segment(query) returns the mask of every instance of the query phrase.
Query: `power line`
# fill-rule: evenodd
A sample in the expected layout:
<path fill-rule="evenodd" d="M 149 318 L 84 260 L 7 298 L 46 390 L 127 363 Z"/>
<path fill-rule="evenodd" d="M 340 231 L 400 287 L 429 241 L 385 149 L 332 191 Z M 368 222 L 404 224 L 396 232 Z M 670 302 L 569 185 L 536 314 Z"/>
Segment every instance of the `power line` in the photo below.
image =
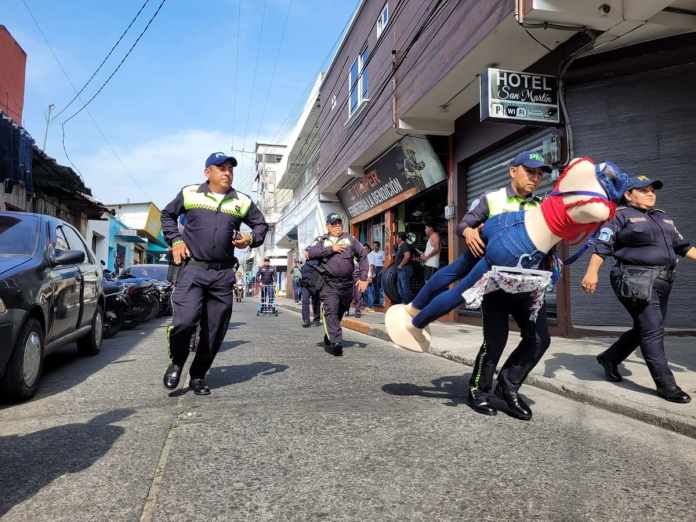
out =
<path fill-rule="evenodd" d="M 109 51 L 105 57 L 93 73 L 81 88 L 67 104 L 53 118 L 57 118 L 67 110 L 80 96 L 102 68 L 138 18 L 149 2 L 151 0 L 145 0 L 145 1 L 116 42 Z"/>
<path fill-rule="evenodd" d="M 93 101 L 102 91 L 115 75 L 126 60 L 130 55 L 161 10 L 166 1 L 167 0 L 162 0 L 155 12 L 149 20 L 130 48 L 114 70 L 102 84 L 92 97 L 79 109 L 69 117 L 63 121 L 63 125 L 67 123 L 75 117 Z"/>
<path fill-rule="evenodd" d="M 71 87 L 76 92 L 78 90 L 49 41 L 41 26 L 28 5 L 25 0 L 22 0 L 25 7 L 42 37 L 46 46 L 49 50 L 62 73 Z M 86 111 L 94 126 L 102 137 L 109 148 L 124 169 L 126 175 L 130 178 L 133 183 L 148 199 L 152 199 L 151 195 L 147 193 L 137 181 L 137 180 L 127 168 L 117 153 L 94 117 L 88 109 Z M 75 171 L 80 173 L 76 166 L 71 160 L 66 148 L 63 134 L 63 149 L 67 159 Z"/>

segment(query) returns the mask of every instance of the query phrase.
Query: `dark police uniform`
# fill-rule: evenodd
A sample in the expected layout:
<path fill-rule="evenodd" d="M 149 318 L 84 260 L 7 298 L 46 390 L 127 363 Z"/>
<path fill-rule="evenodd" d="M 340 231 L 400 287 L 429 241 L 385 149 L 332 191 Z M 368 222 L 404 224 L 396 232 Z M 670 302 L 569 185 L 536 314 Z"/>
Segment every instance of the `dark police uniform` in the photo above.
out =
<path fill-rule="evenodd" d="M 658 390 L 668 390 L 676 388 L 676 382 L 668 364 L 664 349 L 664 323 L 678 255 L 683 257 L 691 247 L 690 242 L 681 235 L 671 218 L 664 211 L 656 209 L 643 210 L 631 206 L 618 208 L 615 218 L 600 229 L 593 252 L 602 257 L 613 256 L 617 262 L 610 274 L 610 280 L 617 297 L 632 317 L 634 324 L 633 328 L 624 333 L 612 346 L 598 357 L 615 366 L 621 363 L 639 346 Z M 645 300 L 627 297 L 628 273 L 638 274 L 639 280 L 654 279 L 652 290 Z"/>
<path fill-rule="evenodd" d="M 318 271 L 319 260 L 308 260 L 302 266 L 300 270 L 302 275 L 300 283 L 301 289 L 301 305 L 303 326 L 310 326 L 310 302 L 313 316 L 313 321 L 316 325 L 320 323 L 320 290 L 323 281 Z"/>
<path fill-rule="evenodd" d="M 185 242 L 192 255 L 185 263 L 178 275 L 173 296 L 173 320 L 170 339 L 170 354 L 173 364 L 182 367 L 188 355 L 190 339 L 199 320 L 201 324 L 200 342 L 190 370 L 191 379 L 203 379 L 209 369 L 226 333 L 233 305 L 233 289 L 235 281 L 235 248 L 232 242 L 242 223 L 247 224 L 252 230 L 251 248 L 263 244 L 268 227 L 263 215 L 248 196 L 231 188 L 220 201 L 210 192 L 207 182 L 200 185 L 191 185 L 184 187 L 162 212 L 161 219 L 163 233 L 167 241 L 174 246 L 181 241 Z M 186 214 L 186 224 L 181 232 L 177 225 L 180 214 Z"/>
<path fill-rule="evenodd" d="M 262 286 L 261 289 L 261 295 L 262 303 L 268 303 L 274 289 L 276 273 L 275 269 L 270 266 L 263 266 L 259 268 L 255 279 L 260 282 Z"/>
<path fill-rule="evenodd" d="M 320 292 L 320 297 L 322 305 L 322 316 L 325 332 L 325 344 L 334 346 L 340 352 L 342 348 L 342 332 L 340 323 L 344 315 L 349 309 L 353 295 L 353 284 L 354 259 L 358 260 L 361 281 L 367 281 L 368 273 L 368 265 L 365 249 L 362 244 L 349 234 L 345 233 L 338 237 L 332 237 L 327 234 L 319 237 L 308 250 L 309 259 L 316 259 L 321 260 L 321 267 L 324 283 Z M 347 246 L 341 254 L 332 250 L 333 245 L 341 244 Z"/>

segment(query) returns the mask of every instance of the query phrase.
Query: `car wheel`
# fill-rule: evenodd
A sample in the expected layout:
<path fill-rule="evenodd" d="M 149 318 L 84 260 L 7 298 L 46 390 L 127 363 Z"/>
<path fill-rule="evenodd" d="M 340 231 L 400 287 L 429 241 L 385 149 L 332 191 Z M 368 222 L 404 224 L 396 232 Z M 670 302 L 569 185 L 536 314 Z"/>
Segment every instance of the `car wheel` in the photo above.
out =
<path fill-rule="evenodd" d="M 119 312 L 111 310 L 106 313 L 106 321 L 104 327 L 103 334 L 103 338 L 110 338 L 114 336 L 119 332 L 123 325 L 123 318 Z"/>
<path fill-rule="evenodd" d="M 13 354 L 7 366 L 4 377 L 0 383 L 0 388 L 4 395 L 14 400 L 25 400 L 31 398 L 37 391 L 43 365 L 44 345 L 44 337 L 42 325 L 35 319 L 29 319 L 23 328 L 17 340 Z"/>
<path fill-rule="evenodd" d="M 78 351 L 83 355 L 95 355 L 99 353 L 103 335 L 103 311 L 100 305 L 96 311 L 92 321 L 92 327 L 87 335 L 77 341 Z"/>

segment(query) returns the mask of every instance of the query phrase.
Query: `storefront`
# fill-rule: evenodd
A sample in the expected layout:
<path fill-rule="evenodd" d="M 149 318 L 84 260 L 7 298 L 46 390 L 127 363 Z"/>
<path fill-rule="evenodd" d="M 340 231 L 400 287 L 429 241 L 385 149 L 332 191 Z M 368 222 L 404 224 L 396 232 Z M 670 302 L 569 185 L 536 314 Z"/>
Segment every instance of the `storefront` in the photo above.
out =
<path fill-rule="evenodd" d="M 696 156 L 696 101 L 690 94 L 696 87 L 696 67 L 691 58 L 696 50 L 696 37 L 692 34 L 665 39 L 588 57 L 575 62 L 566 75 L 568 120 L 560 125 L 543 127 L 481 120 L 479 106 L 456 120 L 454 143 L 456 218 L 460 219 L 477 197 L 508 182 L 507 166 L 510 159 L 522 149 L 542 152 L 548 162 L 561 164 L 566 160 L 568 141 L 564 123 L 572 130 L 572 157 L 589 156 L 596 161 L 611 160 L 633 175 L 642 174 L 661 179 L 666 186 L 658 194 L 658 205 L 670 214 L 684 236 L 696 239 L 696 225 L 691 208 L 696 200 L 696 185 L 691 174 Z M 608 267 L 602 270 L 598 293 L 589 297 L 580 290 L 580 282 L 588 262 L 586 256 L 565 270 L 563 278 L 549 298 L 550 315 L 557 334 L 572 335 L 580 333 L 577 329 L 601 326 L 622 326 L 630 324 L 629 318 L 614 296 L 608 281 Z M 696 281 L 696 267 L 686 262 L 680 264 L 678 280 L 673 288 L 667 325 L 676 328 L 692 328 L 694 318 L 689 302 L 689 290 Z M 561 257 L 574 252 L 577 247 L 562 243 L 557 250 Z M 558 173 L 554 172 L 539 190 L 540 195 L 547 191 Z M 465 247 L 458 237 L 451 248 L 458 254 Z M 470 321 L 471 315 L 459 311 L 459 319 Z M 547 65 L 545 72 L 554 70 Z"/>
<path fill-rule="evenodd" d="M 447 263 L 447 222 L 444 217 L 448 199 L 447 172 L 447 139 L 428 137 L 409 137 L 401 140 L 365 169 L 365 175 L 349 183 L 337 194 L 350 219 L 353 235 L 366 245 L 379 240 L 385 253 L 385 266 L 390 265 L 395 245 L 395 234 L 399 232 L 409 233 L 415 247 L 423 252 L 426 243 L 425 230 L 426 223 L 435 225 L 443 241 L 442 259 Z"/>

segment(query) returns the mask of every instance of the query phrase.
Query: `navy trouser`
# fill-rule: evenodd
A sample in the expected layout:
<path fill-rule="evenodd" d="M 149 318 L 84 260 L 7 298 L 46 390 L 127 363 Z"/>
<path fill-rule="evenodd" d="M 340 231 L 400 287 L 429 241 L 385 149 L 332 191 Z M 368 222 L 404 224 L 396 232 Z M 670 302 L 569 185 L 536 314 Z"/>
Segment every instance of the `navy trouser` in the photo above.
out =
<path fill-rule="evenodd" d="M 353 282 L 352 277 L 346 280 L 342 280 L 334 278 L 326 277 L 325 282 L 320 292 L 322 319 L 325 333 L 332 343 L 342 343 L 342 336 L 341 321 L 345 313 L 349 311 L 350 306 L 353 296 Z"/>
<path fill-rule="evenodd" d="M 653 291 L 649 302 L 638 302 L 620 297 L 616 291 L 617 285 L 617 273 L 612 269 L 611 276 L 612 286 L 619 300 L 630 314 L 634 323 L 633 328 L 625 332 L 603 355 L 610 363 L 621 364 L 639 345 L 647 366 L 657 386 L 668 388 L 676 386 L 676 381 L 669 367 L 664 348 L 664 326 L 672 283 L 659 278 L 654 280 Z"/>
<path fill-rule="evenodd" d="M 518 390 L 529 373 L 539 361 L 549 347 L 550 343 L 545 304 L 539 311 L 536 322 L 529 321 L 532 302 L 531 293 L 512 294 L 499 290 L 485 295 L 482 302 L 483 329 L 484 341 L 476 358 L 473 372 L 469 384 L 470 389 L 476 389 L 486 393 L 492 391 L 493 377 L 498 363 L 507 343 L 509 331 L 509 318 L 511 314 L 519 328 L 522 339 L 516 348 L 510 355 L 501 370 L 499 377 L 509 389 Z"/>
<path fill-rule="evenodd" d="M 499 214 L 490 218 L 485 223 L 482 230 L 482 237 L 486 244 L 486 251 L 482 258 L 475 258 L 468 250 L 453 263 L 454 267 L 450 269 L 451 265 L 444 267 L 434 274 L 419 293 L 412 303 L 420 312 L 411 320 L 414 326 L 422 328 L 464 303 L 462 293 L 473 286 L 493 265 L 506 266 L 516 266 L 523 257 L 522 266 L 526 268 L 537 268 L 547 254 L 537 250 L 529 237 L 524 224 L 524 211 Z M 446 286 L 455 280 L 458 273 L 461 280 L 457 285 L 445 291 Z"/>
<path fill-rule="evenodd" d="M 319 292 L 311 292 L 307 287 L 301 286 L 302 319 L 303 323 L 307 324 L 311 321 L 310 314 L 310 304 L 311 302 L 312 314 L 314 321 L 318 321 L 320 318 L 320 297 Z"/>
<path fill-rule="evenodd" d="M 373 295 L 372 305 L 383 305 L 382 286 L 382 273 L 383 267 L 379 266 L 379 267 L 375 266 L 375 272 L 372 279 Z"/>
<path fill-rule="evenodd" d="M 173 304 L 173 317 L 170 338 L 170 356 L 174 365 L 183 366 L 188 356 L 191 337 L 200 321 L 201 330 L 199 343 L 190 371 L 191 379 L 204 378 L 210 368 L 228 329 L 233 303 L 233 289 L 235 281 L 235 269 L 211 270 L 195 266 L 185 265 L 179 275 L 172 298 Z"/>

